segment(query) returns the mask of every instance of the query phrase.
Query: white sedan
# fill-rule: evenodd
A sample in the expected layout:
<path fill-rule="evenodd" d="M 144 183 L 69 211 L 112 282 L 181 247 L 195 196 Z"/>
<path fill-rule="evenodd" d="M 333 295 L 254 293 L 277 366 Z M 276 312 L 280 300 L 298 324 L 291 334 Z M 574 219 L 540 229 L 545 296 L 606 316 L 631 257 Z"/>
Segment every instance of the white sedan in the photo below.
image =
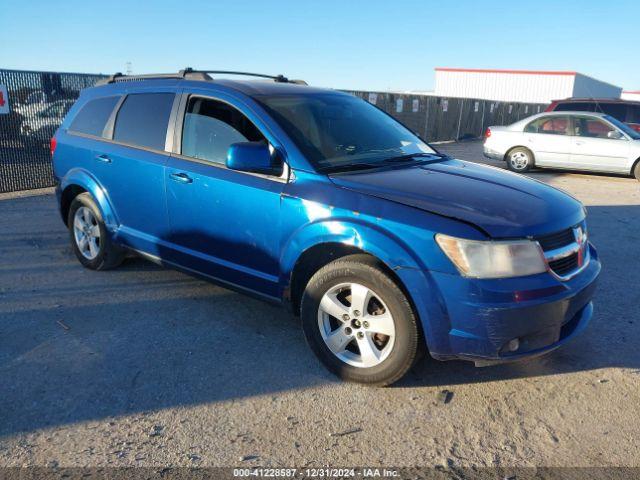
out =
<path fill-rule="evenodd" d="M 640 181 L 640 134 L 625 124 L 606 114 L 585 112 L 546 112 L 526 118 L 508 126 L 490 126 L 485 133 L 484 152 L 485 157 L 506 161 L 508 168 L 519 173 L 525 172 L 534 167 L 546 167 L 560 169 L 583 170 L 634 175 Z"/>

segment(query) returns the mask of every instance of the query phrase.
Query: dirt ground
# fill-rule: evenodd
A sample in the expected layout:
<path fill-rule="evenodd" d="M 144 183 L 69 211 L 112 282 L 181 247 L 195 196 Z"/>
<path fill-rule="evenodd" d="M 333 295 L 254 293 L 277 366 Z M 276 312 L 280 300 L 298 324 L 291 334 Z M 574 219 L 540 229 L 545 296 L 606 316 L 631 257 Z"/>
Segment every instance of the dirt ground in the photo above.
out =
<path fill-rule="evenodd" d="M 640 466 L 640 183 L 630 178 L 543 171 L 532 176 L 573 193 L 588 206 L 590 238 L 599 250 L 603 265 L 593 321 L 585 333 L 563 349 L 542 358 L 519 364 L 477 368 L 470 363 L 423 360 L 401 383 L 385 390 L 341 383 L 322 368 L 307 348 L 297 321 L 280 309 L 173 271 L 165 270 L 141 260 L 130 260 L 119 270 L 97 273 L 82 268 L 71 253 L 67 233 L 58 216 L 52 194 L 0 200 L 0 466 L 322 466 L 382 465 L 387 466 Z M 439 146 L 463 159 L 482 161 L 478 142 Z"/>

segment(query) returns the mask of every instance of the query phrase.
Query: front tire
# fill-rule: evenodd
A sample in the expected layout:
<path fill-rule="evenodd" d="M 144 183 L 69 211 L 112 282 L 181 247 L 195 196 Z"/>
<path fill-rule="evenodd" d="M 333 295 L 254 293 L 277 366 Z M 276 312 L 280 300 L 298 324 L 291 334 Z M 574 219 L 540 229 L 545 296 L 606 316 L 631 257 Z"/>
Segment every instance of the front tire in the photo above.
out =
<path fill-rule="evenodd" d="M 524 173 L 530 171 L 534 166 L 534 157 L 531 151 L 523 147 L 518 147 L 509 151 L 506 159 L 508 168 L 512 171 L 519 173 Z"/>
<path fill-rule="evenodd" d="M 633 175 L 635 176 L 636 180 L 640 181 L 640 161 L 638 161 L 635 166 L 634 170 L 633 171 Z"/>
<path fill-rule="evenodd" d="M 89 193 L 85 192 L 75 197 L 70 206 L 67 225 L 69 229 L 72 248 L 77 258 L 84 267 L 94 270 L 105 270 L 117 267 L 124 260 L 124 254 L 120 248 L 111 241 L 100 211 L 96 203 Z"/>
<path fill-rule="evenodd" d="M 403 377 L 416 360 L 420 335 L 415 315 L 407 298 L 398 286 L 380 267 L 376 260 L 367 255 L 351 255 L 337 260 L 320 269 L 310 280 L 303 295 L 301 306 L 302 325 L 307 342 L 319 359 L 332 373 L 345 380 L 380 386 L 390 385 Z"/>

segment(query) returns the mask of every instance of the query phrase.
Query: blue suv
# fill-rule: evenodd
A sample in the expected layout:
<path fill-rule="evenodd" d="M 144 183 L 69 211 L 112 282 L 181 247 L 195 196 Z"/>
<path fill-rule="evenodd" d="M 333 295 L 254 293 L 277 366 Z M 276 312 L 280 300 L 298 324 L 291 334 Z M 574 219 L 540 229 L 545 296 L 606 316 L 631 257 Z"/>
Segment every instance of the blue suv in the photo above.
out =
<path fill-rule="evenodd" d="M 588 241 L 584 207 L 569 195 L 531 179 L 502 170 L 457 160 L 437 152 L 404 126 L 371 104 L 342 92 L 315 88 L 281 76 L 247 81 L 220 79 L 218 73 L 187 69 L 175 74 L 132 76 L 114 75 L 95 87 L 84 90 L 51 142 L 60 211 L 77 258 L 86 268 L 101 270 L 115 267 L 131 252 L 223 285 L 286 306 L 299 317 L 309 346 L 329 370 L 344 379 L 383 386 L 401 379 L 423 351 L 440 360 L 465 359 L 485 364 L 531 357 L 553 350 L 584 329 L 593 314 L 592 298 L 601 266 L 594 248 Z"/>

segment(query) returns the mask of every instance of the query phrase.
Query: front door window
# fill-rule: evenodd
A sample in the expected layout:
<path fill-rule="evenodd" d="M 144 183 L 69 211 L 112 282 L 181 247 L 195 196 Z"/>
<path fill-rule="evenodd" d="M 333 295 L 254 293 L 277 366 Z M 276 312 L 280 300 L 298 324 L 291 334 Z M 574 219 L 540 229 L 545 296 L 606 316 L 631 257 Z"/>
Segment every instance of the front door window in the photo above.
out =
<path fill-rule="evenodd" d="M 614 127 L 596 118 L 590 117 L 576 117 L 574 120 L 574 132 L 575 136 L 593 138 L 608 138 L 609 133 L 615 131 Z"/>
<path fill-rule="evenodd" d="M 228 150 L 232 144 L 240 142 L 249 142 L 266 141 L 265 137 L 246 116 L 233 107 L 223 102 L 199 97 L 190 97 L 184 119 L 182 143 L 182 155 L 225 165 Z"/>

